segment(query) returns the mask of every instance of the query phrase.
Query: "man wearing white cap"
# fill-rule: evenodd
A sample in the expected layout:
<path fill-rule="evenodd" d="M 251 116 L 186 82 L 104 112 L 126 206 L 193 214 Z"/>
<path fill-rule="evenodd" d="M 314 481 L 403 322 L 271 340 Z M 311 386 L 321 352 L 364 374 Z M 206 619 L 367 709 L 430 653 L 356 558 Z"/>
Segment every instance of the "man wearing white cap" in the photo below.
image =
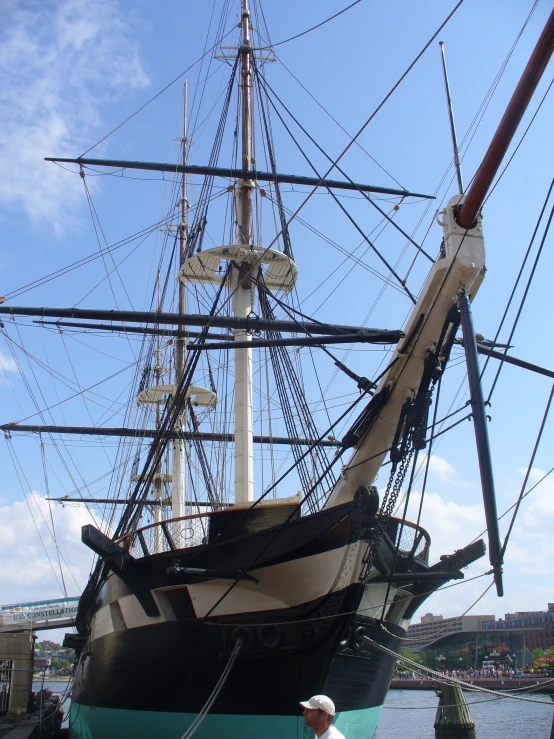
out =
<path fill-rule="evenodd" d="M 335 706 L 332 700 L 328 697 L 324 695 L 317 695 L 299 704 L 304 708 L 304 725 L 312 729 L 319 739 L 345 739 L 344 735 L 332 725 L 335 714 Z"/>

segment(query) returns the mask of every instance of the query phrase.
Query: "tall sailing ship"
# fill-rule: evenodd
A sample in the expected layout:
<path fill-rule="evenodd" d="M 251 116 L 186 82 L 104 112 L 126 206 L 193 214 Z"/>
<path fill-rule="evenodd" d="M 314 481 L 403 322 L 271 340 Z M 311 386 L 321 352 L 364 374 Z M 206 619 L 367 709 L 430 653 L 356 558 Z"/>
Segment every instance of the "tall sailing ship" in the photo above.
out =
<path fill-rule="evenodd" d="M 166 244 L 173 244 L 173 257 L 160 264 L 152 312 L 2 307 L 1 312 L 55 319 L 55 326 L 143 335 L 142 362 L 134 387 L 135 418 L 123 428 L 3 426 L 7 432 L 110 434 L 137 445 L 131 477 L 105 505 L 124 504 L 119 520 L 104 527 L 83 526 L 82 540 L 99 557 L 80 601 L 76 632 L 65 639 L 79 654 L 72 695 L 70 735 L 80 739 L 132 736 L 259 737 L 304 736 L 299 701 L 315 694 L 330 694 L 337 707 L 336 725 L 348 739 L 369 739 L 375 729 L 409 622 L 422 603 L 443 584 L 463 577 L 462 569 L 486 553 L 482 539 L 430 562 L 430 536 L 420 523 L 408 520 L 399 495 L 410 489 L 418 457 L 427 447 L 432 426 L 430 411 L 461 328 L 467 362 L 492 565 L 498 594 L 502 595 L 502 558 L 477 354 L 492 351 L 474 338 L 470 305 L 485 278 L 485 254 L 480 209 L 493 172 L 486 160 L 468 193 L 454 195 L 441 213 L 442 244 L 417 299 L 384 258 L 387 280 L 408 294 L 414 305 L 401 331 L 318 321 L 301 309 L 302 275 L 295 260 L 289 224 L 294 216 L 283 204 L 283 184 L 328 191 L 340 207 L 337 195 L 348 191 L 375 204 L 374 194 L 408 200 L 427 196 L 401 189 L 354 183 L 335 161 L 309 176 L 281 174 L 276 167 L 271 118 L 280 117 L 266 72 L 272 47 L 254 33 L 249 0 L 241 0 L 238 45 L 218 47 L 218 55 L 231 67 L 212 153 L 207 166 L 192 164 L 185 116 L 180 163 L 166 164 L 85 158 L 54 160 L 78 165 L 83 175 L 99 167 L 169 172 L 179 178 L 178 222 L 167 225 Z M 311 362 L 315 352 L 324 352 L 357 392 L 346 409 L 323 426 L 315 421 L 306 386 L 320 379 L 300 366 L 301 353 Z M 371 379 L 334 355 L 336 346 L 363 347 L 367 345 L 389 348 L 381 367 Z M 224 220 L 225 241 L 207 244 L 207 224 L 213 208 Z M 224 136 L 233 124 L 234 157 L 225 159 Z M 190 178 L 202 178 L 193 208 L 189 198 Z M 269 239 L 262 214 L 275 218 L 277 235 Z M 173 310 L 167 311 L 174 275 L 179 284 Z M 255 147 L 267 157 L 268 171 L 257 168 Z M 238 100 L 236 124 L 228 120 L 235 94 Z M 528 100 L 539 76 L 523 84 Z M 382 467 L 386 480 L 380 492 L 374 484 Z M 545 46 L 552 47 L 552 17 Z M 514 132 L 517 114 L 504 124 Z M 390 215 L 381 210 L 384 221 L 397 227 Z M 211 202 L 224 197 L 227 211 Z M 365 231 L 359 230 L 368 245 L 378 253 Z M 342 177 L 328 177 L 336 166 Z"/>

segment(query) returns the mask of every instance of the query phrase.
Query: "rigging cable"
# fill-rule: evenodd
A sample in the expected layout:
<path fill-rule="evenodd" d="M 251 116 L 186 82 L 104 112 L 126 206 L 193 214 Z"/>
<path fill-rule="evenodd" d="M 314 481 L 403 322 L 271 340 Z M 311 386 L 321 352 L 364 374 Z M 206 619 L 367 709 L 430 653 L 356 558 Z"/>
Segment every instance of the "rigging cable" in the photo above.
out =
<path fill-rule="evenodd" d="M 190 739 L 200 727 L 223 688 L 227 680 L 231 670 L 239 654 L 244 639 L 240 635 L 236 642 L 228 662 L 220 678 L 205 704 L 190 726 L 180 739 Z"/>
<path fill-rule="evenodd" d="M 297 39 L 317 29 L 341 15 L 361 2 L 363 0 L 355 0 L 355 1 L 330 17 L 314 26 L 294 36 L 275 43 L 268 47 L 259 47 L 259 50 L 271 49 L 275 47 Z"/>
<path fill-rule="evenodd" d="M 552 401 L 554 394 L 554 385 L 553 383 L 549 396 L 540 427 L 530 459 L 518 499 L 515 505 L 515 509 L 506 534 L 504 542 L 502 546 L 502 555 L 504 555 L 508 542 L 519 508 L 532 468 L 544 429 Z"/>
<path fill-rule="evenodd" d="M 276 111 L 276 109 L 267 92 L 268 89 L 273 96 L 302 131 L 323 155 L 333 164 L 333 159 L 313 137 L 309 133 L 280 98 L 255 66 L 255 70 L 258 81 L 264 86 L 266 95 Z M 350 184 L 354 185 L 363 198 L 365 199 L 376 209 L 421 253 L 431 262 L 434 263 L 434 259 L 419 245 L 378 206 L 373 200 L 368 193 L 364 192 L 349 176 L 341 167 L 335 165 L 337 169 Z M 284 123 L 280 115 L 279 117 L 289 134 L 318 177 L 320 176 L 306 156 Z M 329 192 L 335 196 L 328 187 Z"/>
<path fill-rule="evenodd" d="M 133 113 L 88 149 L 81 154 L 79 158 L 82 158 L 110 136 L 122 127 L 155 100 L 159 97 L 199 63 L 205 56 L 209 54 L 228 36 L 236 30 L 233 27 L 229 32 L 213 45 L 194 62 L 157 93 Z"/>
<path fill-rule="evenodd" d="M 412 61 L 396 82 L 373 111 L 352 139 L 340 154 L 323 176 L 322 180 L 328 177 L 338 162 L 342 159 L 359 137 L 401 84 L 440 33 L 464 2 L 464 0 L 459 1 Z M 287 225 L 289 225 L 296 216 L 305 206 L 320 185 L 316 185 L 296 210 L 293 215 L 289 220 Z M 278 234 L 269 245 L 268 250 L 278 239 L 280 234 Z"/>
<path fill-rule="evenodd" d="M 6 300 L 11 299 L 43 285 L 95 260 L 103 256 L 97 251 L 70 264 L 7 293 L 3 296 Z M 175 217 L 171 215 L 165 219 L 145 228 L 138 232 L 115 243 L 108 248 L 104 249 L 104 255 L 108 252 L 114 251 L 144 236 L 145 239 L 157 230 L 165 225 Z"/>
<path fill-rule="evenodd" d="M 411 300 L 415 304 L 416 300 L 400 277 L 364 232 L 334 193 L 331 188 L 327 187 L 328 192 L 344 214 L 383 263 L 389 271 L 396 279 Z M 318 178 L 323 181 L 327 175 L 321 176 L 283 119 L 272 100 L 268 96 L 268 99 L 284 127 L 302 155 Z M 261 79 L 256 65 L 254 65 L 257 81 Z M 321 149 L 321 150 L 330 161 L 333 162 L 332 158 Z M 289 110 L 285 108 L 291 117 L 293 117 Z M 285 225 L 288 229 L 290 221 Z"/>
<path fill-rule="evenodd" d="M 510 345 L 522 312 L 545 243 L 552 221 L 554 214 L 554 206 L 553 204 L 531 271 L 525 289 L 507 340 L 506 345 Z M 494 340 L 496 342 L 516 289 L 532 245 L 539 227 L 546 205 L 554 184 L 553 178 L 545 202 L 534 231 L 519 274 L 510 297 L 500 325 Z M 501 371 L 505 363 L 503 359 L 501 359 L 486 402 L 489 402 L 494 390 Z M 481 375 L 481 377 L 486 367 L 489 359 L 488 357 Z M 505 355 L 508 350 L 507 346 L 504 350 Z"/>
<path fill-rule="evenodd" d="M 48 499 L 48 503 L 50 518 L 52 529 L 52 538 L 53 538 L 57 555 L 58 563 L 64 596 L 68 597 L 67 589 L 62 569 L 59 545 L 58 544 L 50 497 L 51 497 L 48 478 L 44 444 L 41 435 L 40 437 L 41 453 L 46 492 Z"/>
<path fill-rule="evenodd" d="M 453 677 L 447 677 L 441 673 L 426 667 L 395 652 L 380 644 L 367 636 L 363 635 L 360 638 L 373 647 L 395 658 L 400 662 L 416 668 L 420 671 L 425 672 L 431 675 L 436 679 L 448 685 L 457 685 L 468 690 L 476 692 L 482 692 L 498 696 L 500 698 L 535 703 L 540 703 L 552 706 L 551 701 L 545 701 L 524 697 L 526 696 L 512 695 L 508 696 L 504 693 L 475 685 Z M 481 597 L 490 589 L 494 583 L 491 583 Z"/>
<path fill-rule="evenodd" d="M 521 496 L 522 499 L 526 497 L 536 488 L 548 477 L 554 472 L 554 466 L 549 471 L 544 474 L 534 485 Z M 499 521 L 511 511 L 517 505 L 517 501 L 504 511 L 498 518 Z M 473 543 L 481 536 L 487 531 L 485 530 L 478 535 L 471 543 Z"/>

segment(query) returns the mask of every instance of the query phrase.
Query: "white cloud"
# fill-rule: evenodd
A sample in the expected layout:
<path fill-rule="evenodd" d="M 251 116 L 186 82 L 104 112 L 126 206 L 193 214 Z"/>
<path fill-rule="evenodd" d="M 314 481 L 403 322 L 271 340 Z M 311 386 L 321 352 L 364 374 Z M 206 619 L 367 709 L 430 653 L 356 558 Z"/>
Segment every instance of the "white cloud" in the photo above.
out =
<path fill-rule="evenodd" d="M 431 535 L 432 540 L 430 562 L 435 563 L 442 554 L 449 554 L 467 545 L 473 536 L 479 533 L 484 527 L 485 523 L 482 505 L 465 505 L 432 492 L 427 492 L 424 497 L 421 519 L 421 524 Z M 414 520 L 420 505 L 421 493 L 415 490 L 411 497 L 408 513 L 409 520 Z"/>
<path fill-rule="evenodd" d="M 443 458 L 436 455 L 431 455 L 429 466 L 431 471 L 439 477 L 441 481 L 445 481 L 456 476 L 456 469 L 448 461 Z"/>
<path fill-rule="evenodd" d="M 429 471 L 437 477 L 439 482 L 454 482 L 457 476 L 457 472 L 453 465 L 442 457 L 432 454 L 429 463 Z M 424 472 L 428 456 L 426 453 L 421 453 L 418 458 L 418 464 L 417 468 L 416 479 L 420 477 Z"/>
<path fill-rule="evenodd" d="M 18 369 L 16 363 L 13 358 L 9 357 L 0 351 L 0 372 L 3 373 L 11 372 L 13 373 L 18 372 Z"/>
<path fill-rule="evenodd" d="M 479 614 L 494 614 L 497 618 L 509 612 L 528 610 L 544 610 L 554 598 L 551 582 L 554 557 L 554 479 L 547 478 L 524 499 L 507 547 L 504 568 L 504 598 L 498 599 L 494 585 L 469 612 Z M 468 544 L 486 528 L 482 503 L 466 504 L 459 502 L 458 487 L 449 487 L 441 494 L 434 492 L 430 490 L 425 494 L 422 508 L 421 525 L 430 533 L 432 541 L 430 564 L 437 562 L 442 554 L 449 554 Z M 462 614 L 478 599 L 492 579 L 489 575 L 440 591 L 428 598 L 414 618 L 414 624 L 427 611 L 448 617 Z M 490 569 L 488 553 L 464 571 L 466 580 L 486 572 Z M 421 492 L 413 491 L 407 517 L 414 522 L 421 500 Z M 543 477 L 545 471 L 532 469 L 528 489 Z M 501 541 L 503 541 L 511 516 L 511 512 L 500 522 Z M 514 485 L 512 500 L 518 498 L 518 486 Z M 482 537 L 487 544 L 486 532 Z M 446 462 L 445 471 L 451 466 Z M 520 479 L 525 472 L 520 470 Z M 463 486 L 463 480 L 456 480 Z"/>
<path fill-rule="evenodd" d="M 114 0 L 62 0 L 55 2 L 44 0 L 8 0 L 2 4 L 2 23 L 0 33 L 0 163 L 3 173 L 0 183 L 0 204 L 8 208 L 23 209 L 37 225 L 46 223 L 60 231 L 74 225 L 70 220 L 71 205 L 83 194 L 79 177 L 72 177 L 55 165 L 43 162 L 44 155 L 76 156 L 104 131 L 101 119 L 102 106 L 108 101 L 130 89 L 144 87 L 148 80 L 129 32 L 129 22 Z"/>
<path fill-rule="evenodd" d="M 9 505 L 0 507 L 0 560 L 2 564 L 0 571 L 0 602 L 6 604 L 63 596 L 56 548 L 53 540 L 49 506 L 45 498 L 37 493 L 27 496 L 27 501 L 16 501 Z M 54 520 L 56 538 L 62 555 L 62 570 L 69 596 L 79 595 L 87 580 L 93 556 L 92 552 L 81 543 L 81 525 L 94 522 L 84 509 L 71 506 L 62 507 L 52 502 L 52 513 Z"/>

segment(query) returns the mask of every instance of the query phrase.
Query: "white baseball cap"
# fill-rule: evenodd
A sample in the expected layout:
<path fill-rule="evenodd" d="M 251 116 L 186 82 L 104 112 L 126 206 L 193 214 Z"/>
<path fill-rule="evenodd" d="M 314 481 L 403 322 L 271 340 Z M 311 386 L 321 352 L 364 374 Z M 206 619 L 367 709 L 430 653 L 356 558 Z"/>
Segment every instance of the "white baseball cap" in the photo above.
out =
<path fill-rule="evenodd" d="M 335 716 L 335 706 L 332 700 L 328 697 L 324 695 L 316 695 L 308 700 L 300 703 L 301 706 L 308 709 L 318 709 L 323 711 L 327 713 L 331 716 Z"/>

